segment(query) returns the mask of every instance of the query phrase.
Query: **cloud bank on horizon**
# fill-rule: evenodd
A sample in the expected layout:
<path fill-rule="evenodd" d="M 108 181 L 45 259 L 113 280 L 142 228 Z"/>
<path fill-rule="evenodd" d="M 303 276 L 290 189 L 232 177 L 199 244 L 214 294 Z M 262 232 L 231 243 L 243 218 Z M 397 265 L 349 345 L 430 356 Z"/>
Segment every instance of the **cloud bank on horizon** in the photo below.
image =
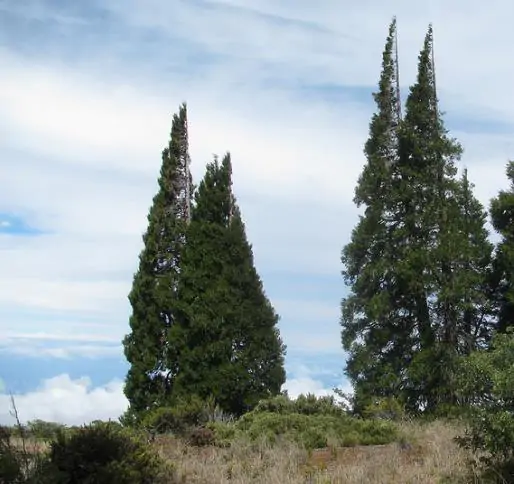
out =
<path fill-rule="evenodd" d="M 60 370 L 59 361 L 120 359 L 120 341 L 128 329 L 129 305 L 127 299 L 161 162 L 161 150 L 167 144 L 172 114 L 184 99 L 188 103 L 193 174 L 197 182 L 212 154 L 233 153 L 234 185 L 253 247 L 256 263 L 268 293 L 282 317 L 280 328 L 288 350 L 288 387 L 292 393 L 329 391 L 334 378 L 344 385 L 339 332 L 339 302 L 346 289 L 340 276 L 340 251 L 359 215 L 352 202 L 354 186 L 365 159 L 361 151 L 374 107 L 371 96 L 379 76 L 382 49 L 392 15 L 398 18 L 402 97 L 415 78 L 417 58 L 429 21 L 434 24 L 438 88 L 447 126 L 466 148 L 461 167 L 467 166 L 478 197 L 485 205 L 507 182 L 503 169 L 512 149 L 514 92 L 510 89 L 514 68 L 510 62 L 510 15 L 514 8 L 507 0 L 445 2 L 438 0 L 422 5 L 403 0 L 383 4 L 365 1 L 342 7 L 340 2 L 328 0 L 315 7 L 306 0 L 275 2 L 268 0 L 167 1 L 95 0 L 88 2 L 24 1 L 0 0 L 0 154 L 2 165 L 0 201 L 0 361 L 42 360 L 56 366 L 53 377 L 38 372 L 38 364 L 15 376 L 31 381 L 30 389 L 16 397 L 27 416 L 70 421 L 119 415 L 126 403 L 121 391 L 122 373 L 112 373 L 110 384 L 99 383 L 99 369 L 81 379 Z M 329 368 L 330 379 L 305 369 L 300 362 L 311 362 L 314 355 Z M 13 369 L 3 364 L 0 370 L 6 389 L 15 388 Z M 0 420 L 8 417 L 6 394 L 0 395 Z"/>

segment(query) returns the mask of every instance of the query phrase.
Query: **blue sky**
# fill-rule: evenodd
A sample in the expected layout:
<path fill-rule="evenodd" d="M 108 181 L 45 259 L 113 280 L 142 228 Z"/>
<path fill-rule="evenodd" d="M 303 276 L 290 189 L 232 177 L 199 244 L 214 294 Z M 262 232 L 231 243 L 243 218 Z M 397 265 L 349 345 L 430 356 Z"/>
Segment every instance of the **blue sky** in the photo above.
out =
<path fill-rule="evenodd" d="M 312 1 L 230 0 L 92 0 L 84 3 L 59 0 L 0 1 L 0 157 L 2 161 L 0 203 L 0 393 L 0 421 L 10 421 L 7 391 L 15 392 L 22 418 L 52 419 L 70 423 L 118 416 L 126 406 L 121 384 L 127 367 L 119 343 L 128 329 L 129 305 L 127 299 L 160 166 L 160 153 L 167 142 L 172 114 L 183 100 L 188 101 L 193 175 L 198 182 L 213 154 L 233 153 L 234 186 L 254 249 L 257 268 L 281 318 L 280 328 L 287 347 L 288 388 L 291 394 L 308 391 L 324 394 L 336 385 L 347 389 L 339 332 L 339 302 L 345 293 L 339 257 L 359 214 L 352 202 L 354 185 L 364 163 L 362 148 L 374 108 L 371 94 L 378 81 L 382 50 L 391 16 L 398 17 L 402 96 L 414 80 L 417 58 L 429 22 L 434 22 L 438 88 L 447 126 L 466 148 L 461 167 L 467 166 L 478 196 L 484 204 L 507 184 L 503 167 L 514 150 L 514 92 L 511 88 L 514 71 L 510 58 L 510 14 L 514 8 L 507 0 L 487 2 L 434 0 L 429 6 L 403 0 L 384 2 L 366 0 L 342 7 L 340 2 L 325 0 L 313 8 Z"/>

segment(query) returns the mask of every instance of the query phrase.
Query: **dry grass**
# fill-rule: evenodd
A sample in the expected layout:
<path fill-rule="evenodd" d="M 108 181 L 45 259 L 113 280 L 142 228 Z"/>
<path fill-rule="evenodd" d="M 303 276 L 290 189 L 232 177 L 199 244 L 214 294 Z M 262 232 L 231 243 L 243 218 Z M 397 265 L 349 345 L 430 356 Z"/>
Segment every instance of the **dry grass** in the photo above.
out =
<path fill-rule="evenodd" d="M 229 448 L 217 448 L 213 447 L 197 448 L 190 447 L 181 441 L 163 437 L 154 443 L 160 453 L 175 465 L 179 482 L 203 484 L 244 483 L 264 483 L 268 484 L 307 483 L 389 484 L 440 483 L 454 484 L 475 481 L 469 478 L 468 454 L 457 446 L 453 439 L 461 429 L 442 422 L 428 424 L 403 424 L 403 430 L 408 437 L 405 445 L 395 444 L 376 446 L 345 448 L 329 448 L 308 452 L 286 442 L 275 447 L 241 441 Z"/>
<path fill-rule="evenodd" d="M 336 483 L 359 484 L 459 484 L 479 482 L 470 476 L 469 454 L 457 446 L 453 438 L 464 430 L 442 421 L 423 425 L 418 423 L 402 424 L 402 432 L 406 437 L 405 442 L 375 446 L 359 446 L 342 448 L 330 447 L 309 452 L 289 442 L 283 442 L 273 447 L 263 443 L 239 441 L 229 448 L 188 446 L 184 441 L 162 435 L 152 444 L 160 454 L 175 466 L 178 482 L 196 484 L 253 483 L 276 484 L 328 484 Z M 48 448 L 46 443 L 32 439 L 27 439 L 24 446 L 29 453 L 38 453 Z M 11 442 L 21 449 L 22 445 L 21 439 L 13 438 Z M 176 481 L 170 477 L 170 483 Z"/>
<path fill-rule="evenodd" d="M 41 453 L 48 449 L 48 443 L 44 441 L 32 437 L 28 437 L 24 439 L 20 437 L 11 437 L 10 441 L 12 445 L 20 451 L 24 451 L 30 454 L 34 454 Z"/>

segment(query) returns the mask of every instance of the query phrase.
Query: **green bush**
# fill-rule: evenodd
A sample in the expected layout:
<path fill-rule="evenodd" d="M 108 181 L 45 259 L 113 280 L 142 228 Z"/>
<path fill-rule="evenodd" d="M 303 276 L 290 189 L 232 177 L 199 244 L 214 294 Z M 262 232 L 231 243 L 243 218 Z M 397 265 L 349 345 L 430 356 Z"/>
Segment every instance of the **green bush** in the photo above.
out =
<path fill-rule="evenodd" d="M 326 447 L 329 440 L 333 445 L 341 446 L 386 444 L 395 440 L 399 435 L 396 427 L 393 423 L 376 420 L 367 421 L 346 416 L 342 416 L 317 414 L 318 415 L 295 413 L 286 414 L 258 411 L 245 414 L 235 425 L 236 430 L 246 435 L 252 440 L 263 438 L 272 444 L 279 440 L 287 439 L 295 442 L 309 449 Z"/>
<path fill-rule="evenodd" d="M 214 445 L 221 447 L 229 447 L 231 444 L 233 442 L 243 434 L 236 426 L 235 422 L 210 422 L 206 424 L 206 427 L 212 431 L 214 435 Z"/>
<path fill-rule="evenodd" d="M 337 404 L 333 396 L 318 397 L 313 394 L 302 395 L 293 400 L 284 395 L 279 395 L 266 400 L 262 400 L 255 408 L 252 412 L 267 412 L 283 414 L 294 413 L 309 415 L 327 415 L 342 416 L 348 414 L 342 406 Z"/>
<path fill-rule="evenodd" d="M 461 395 L 469 404 L 469 408 L 466 413 L 468 420 L 469 428 L 465 435 L 457 440 L 461 445 L 474 451 L 481 451 L 487 454 L 480 459 L 485 465 L 487 475 L 497 475 L 500 483 L 502 478 L 508 482 L 514 482 L 514 328 L 510 328 L 506 334 L 496 334 L 488 350 L 474 352 L 469 357 L 462 359 L 461 372 Z M 491 478 L 493 482 L 497 478 Z"/>
<path fill-rule="evenodd" d="M 195 396 L 191 396 L 190 398 L 177 401 L 173 406 L 156 408 L 147 412 L 142 419 L 142 427 L 153 433 L 173 433 L 182 435 L 193 427 L 198 427 L 204 425 L 210 420 L 211 414 L 211 410 L 206 402 Z"/>
<path fill-rule="evenodd" d="M 278 413 L 282 414 L 291 413 L 293 410 L 293 402 L 288 396 L 284 395 L 278 395 L 269 399 L 261 400 L 253 410 L 254 413 L 267 412 Z"/>
<path fill-rule="evenodd" d="M 385 397 L 383 398 L 379 398 L 373 403 L 365 407 L 363 411 L 363 417 L 368 418 L 381 419 L 386 420 L 399 421 L 405 418 L 406 414 L 404 405 L 397 399 L 393 397 Z"/>
<path fill-rule="evenodd" d="M 124 484 L 134 484 L 157 483 L 171 469 L 166 469 L 164 462 L 159 459 L 137 434 L 113 422 L 96 422 L 71 432 L 60 431 L 53 442 L 51 442 L 46 464 L 43 471 L 44 482 L 51 482 L 57 484 L 86 483 L 107 484 L 111 483 Z"/>

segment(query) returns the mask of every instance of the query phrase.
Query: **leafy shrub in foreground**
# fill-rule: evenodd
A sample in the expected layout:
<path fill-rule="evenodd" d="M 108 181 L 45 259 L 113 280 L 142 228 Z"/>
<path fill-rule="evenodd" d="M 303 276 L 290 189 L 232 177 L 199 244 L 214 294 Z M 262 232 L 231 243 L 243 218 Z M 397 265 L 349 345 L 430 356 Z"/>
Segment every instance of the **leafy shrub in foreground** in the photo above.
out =
<path fill-rule="evenodd" d="M 24 430 L 19 424 L 15 427 L 8 427 L 0 426 L 0 483 L 5 484 L 36 484 L 49 482 L 40 478 L 40 472 L 45 458 L 36 451 L 27 449 L 29 444 L 26 438 Z"/>
<path fill-rule="evenodd" d="M 505 480 L 509 482 L 514 482 L 514 328 L 510 328 L 506 334 L 497 334 L 493 339 L 489 350 L 477 351 L 463 359 L 461 371 L 462 377 L 462 394 L 470 403 L 470 407 L 467 411 L 469 428 L 465 435 L 458 439 L 459 444 L 474 451 L 481 451 L 487 454 L 480 459 L 485 465 L 488 472 L 498 476 L 493 479 Z"/>
<path fill-rule="evenodd" d="M 0 425 L 0 482 L 5 483 L 13 483 L 20 482 L 23 475 L 21 457 L 13 446 L 10 441 L 12 433 L 11 429 Z"/>
<path fill-rule="evenodd" d="M 82 427 L 73 432 L 59 432 L 55 440 L 51 443 L 47 463 L 44 470 L 45 482 L 51 482 L 56 484 L 81 483 L 104 483 L 131 484 L 158 483 L 165 470 L 165 465 L 155 453 L 134 433 L 113 422 L 96 422 L 90 425 Z"/>

